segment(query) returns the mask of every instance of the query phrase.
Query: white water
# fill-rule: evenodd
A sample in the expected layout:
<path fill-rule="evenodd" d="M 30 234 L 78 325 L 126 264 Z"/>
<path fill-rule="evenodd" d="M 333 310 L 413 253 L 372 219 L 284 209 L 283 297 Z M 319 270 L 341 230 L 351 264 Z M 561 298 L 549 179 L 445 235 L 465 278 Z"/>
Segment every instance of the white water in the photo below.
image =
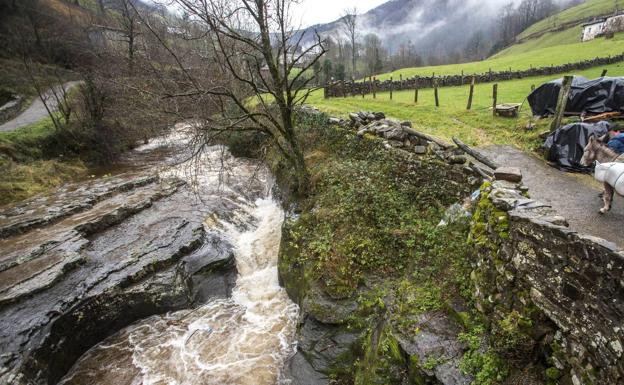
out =
<path fill-rule="evenodd" d="M 148 318 L 125 329 L 93 348 L 82 357 L 62 381 L 63 385 L 93 384 L 104 385 L 172 385 L 221 384 L 250 385 L 277 384 L 285 360 L 292 354 L 298 309 L 278 283 L 277 262 L 284 212 L 269 194 L 250 203 L 240 194 L 242 181 L 255 175 L 267 186 L 268 173 L 247 162 L 232 158 L 220 148 L 213 148 L 201 158 L 204 166 L 195 181 L 204 190 L 201 195 L 234 201 L 239 208 L 233 224 L 219 219 L 216 227 L 225 234 L 235 248 L 236 263 L 239 275 L 231 299 L 215 300 L 195 310 L 188 310 Z M 168 172 L 178 176 L 188 175 L 188 165 L 182 165 Z M 215 229 L 214 220 L 207 221 L 206 226 Z M 240 222 L 247 223 L 247 230 L 241 230 Z"/>

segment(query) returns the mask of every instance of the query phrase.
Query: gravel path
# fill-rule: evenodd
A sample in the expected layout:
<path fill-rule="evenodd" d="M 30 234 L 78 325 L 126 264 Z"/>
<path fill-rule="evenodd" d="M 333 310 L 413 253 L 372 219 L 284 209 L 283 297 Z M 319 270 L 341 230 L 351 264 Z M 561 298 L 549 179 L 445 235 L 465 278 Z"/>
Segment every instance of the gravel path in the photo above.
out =
<path fill-rule="evenodd" d="M 11 131 L 30 125 L 48 117 L 48 113 L 42 100 L 37 97 L 34 101 L 31 106 L 18 116 L 12 120 L 0 125 L 0 132 L 4 132 Z M 52 111 L 57 111 L 58 107 L 58 103 L 54 97 L 52 90 L 48 90 L 43 96 Z M 79 81 L 74 81 L 63 84 L 63 86 L 67 91 L 80 83 Z M 58 86 L 56 90 L 60 91 L 60 86 Z"/>
<path fill-rule="evenodd" d="M 624 197 L 616 196 L 614 200 L 612 211 L 605 215 L 601 215 L 597 212 L 602 206 L 602 200 L 597 196 L 602 190 L 602 186 L 589 175 L 566 173 L 549 166 L 541 159 L 510 146 L 489 146 L 484 148 L 480 148 L 479 151 L 501 165 L 518 167 L 523 171 L 523 183 L 530 188 L 529 193 L 532 198 L 550 205 L 562 215 L 568 219 L 571 229 L 580 233 L 596 236 L 617 244 L 620 248 L 624 249 Z"/>

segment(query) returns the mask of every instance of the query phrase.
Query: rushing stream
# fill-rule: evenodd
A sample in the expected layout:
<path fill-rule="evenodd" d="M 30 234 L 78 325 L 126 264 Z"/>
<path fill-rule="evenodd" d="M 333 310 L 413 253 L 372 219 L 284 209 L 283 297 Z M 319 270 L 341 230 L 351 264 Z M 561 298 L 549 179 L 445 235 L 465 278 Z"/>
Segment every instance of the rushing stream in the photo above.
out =
<path fill-rule="evenodd" d="M 284 214 L 280 206 L 270 195 L 271 179 L 268 171 L 254 162 L 233 158 L 222 147 L 214 147 L 205 152 L 200 162 L 186 163 L 164 171 L 161 175 L 173 175 L 193 183 L 198 194 L 188 199 L 201 199 L 207 205 L 224 200 L 228 200 L 228 207 L 236 207 L 235 211 L 207 217 L 204 225 L 207 231 L 218 231 L 233 245 L 238 276 L 231 298 L 213 300 L 196 308 L 147 318 L 124 329 L 100 343 L 84 354 L 60 383 L 64 385 L 141 385 L 241 384 L 257 385 L 278 383 L 284 361 L 292 354 L 298 309 L 278 283 L 277 262 Z M 264 194 L 249 194 L 245 186 L 253 179 L 263 187 Z M 150 151 L 162 144 L 157 141 L 137 151 Z"/>

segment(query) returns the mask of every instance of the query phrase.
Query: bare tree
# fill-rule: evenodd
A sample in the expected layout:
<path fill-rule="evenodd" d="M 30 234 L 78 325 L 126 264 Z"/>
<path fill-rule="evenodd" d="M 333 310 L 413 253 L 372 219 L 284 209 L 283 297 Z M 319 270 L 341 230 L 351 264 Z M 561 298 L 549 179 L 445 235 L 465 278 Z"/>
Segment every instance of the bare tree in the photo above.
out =
<path fill-rule="evenodd" d="M 356 72 L 357 50 L 356 39 L 357 41 L 357 27 L 358 11 L 356 7 L 352 7 L 354 8 L 349 8 L 343 11 L 343 14 L 341 19 L 342 27 L 343 31 L 347 37 L 351 45 L 351 56 L 352 72 L 352 76 L 355 76 Z"/>
<path fill-rule="evenodd" d="M 365 58 L 366 68 L 368 72 L 368 75 L 374 75 L 378 73 L 383 69 L 382 50 L 382 43 L 379 37 L 375 34 L 372 33 L 365 36 L 364 41 Z"/>
<path fill-rule="evenodd" d="M 134 69 L 135 57 L 137 41 L 142 32 L 140 30 L 140 24 L 141 18 L 135 4 L 137 0 L 114 0 L 110 8 L 118 12 L 120 16 L 119 20 L 120 24 L 120 40 L 124 42 L 127 48 L 127 59 L 129 72 L 132 73 Z"/>
<path fill-rule="evenodd" d="M 188 15 L 189 22 L 195 24 L 195 34 L 186 38 L 200 46 L 211 47 L 211 53 L 205 55 L 195 48 L 190 51 L 180 52 L 163 37 L 158 37 L 160 41 L 172 55 L 177 66 L 176 81 L 180 88 L 178 92 L 164 95 L 166 99 L 175 99 L 181 103 L 190 103 L 197 107 L 208 103 L 214 108 L 199 117 L 194 110 L 194 119 L 201 123 L 198 131 L 202 143 L 210 144 L 225 133 L 240 132 L 255 132 L 267 135 L 293 169 L 297 192 L 303 194 L 307 192 L 309 178 L 302 149 L 297 137 L 294 119 L 295 108 L 305 102 L 312 91 L 308 86 L 315 78 L 307 76 L 308 70 L 313 68 L 326 51 L 320 36 L 316 33 L 314 42 L 303 48 L 301 43 L 305 34 L 296 34 L 291 22 L 290 7 L 296 0 L 176 0 L 177 5 Z M 146 23 L 148 30 L 157 33 L 150 24 Z"/>

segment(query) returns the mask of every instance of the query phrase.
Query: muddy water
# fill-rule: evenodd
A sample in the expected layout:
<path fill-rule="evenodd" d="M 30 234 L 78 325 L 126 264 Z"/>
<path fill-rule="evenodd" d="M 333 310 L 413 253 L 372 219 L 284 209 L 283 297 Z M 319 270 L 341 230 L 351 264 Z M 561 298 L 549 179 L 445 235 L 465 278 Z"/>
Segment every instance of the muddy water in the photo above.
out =
<path fill-rule="evenodd" d="M 196 186 L 197 198 L 208 203 L 218 200 L 226 200 L 237 209 L 218 217 L 212 216 L 205 219 L 206 231 L 219 231 L 234 245 L 236 262 L 239 275 L 231 298 L 215 300 L 193 309 L 148 318 L 128 327 L 94 347 L 82 357 L 60 383 L 64 385 L 140 385 L 242 384 L 257 385 L 278 383 L 284 361 L 292 354 L 298 309 L 278 284 L 277 261 L 284 215 L 279 205 L 270 195 L 271 180 L 267 170 L 252 162 L 232 158 L 223 148 L 215 147 L 207 150 L 198 161 L 187 162 L 162 171 L 162 176 L 176 176 L 187 180 Z M 265 193 L 258 196 L 250 196 L 249 182 L 263 185 Z M 151 150 L 157 142 L 137 150 L 142 151 Z"/>

